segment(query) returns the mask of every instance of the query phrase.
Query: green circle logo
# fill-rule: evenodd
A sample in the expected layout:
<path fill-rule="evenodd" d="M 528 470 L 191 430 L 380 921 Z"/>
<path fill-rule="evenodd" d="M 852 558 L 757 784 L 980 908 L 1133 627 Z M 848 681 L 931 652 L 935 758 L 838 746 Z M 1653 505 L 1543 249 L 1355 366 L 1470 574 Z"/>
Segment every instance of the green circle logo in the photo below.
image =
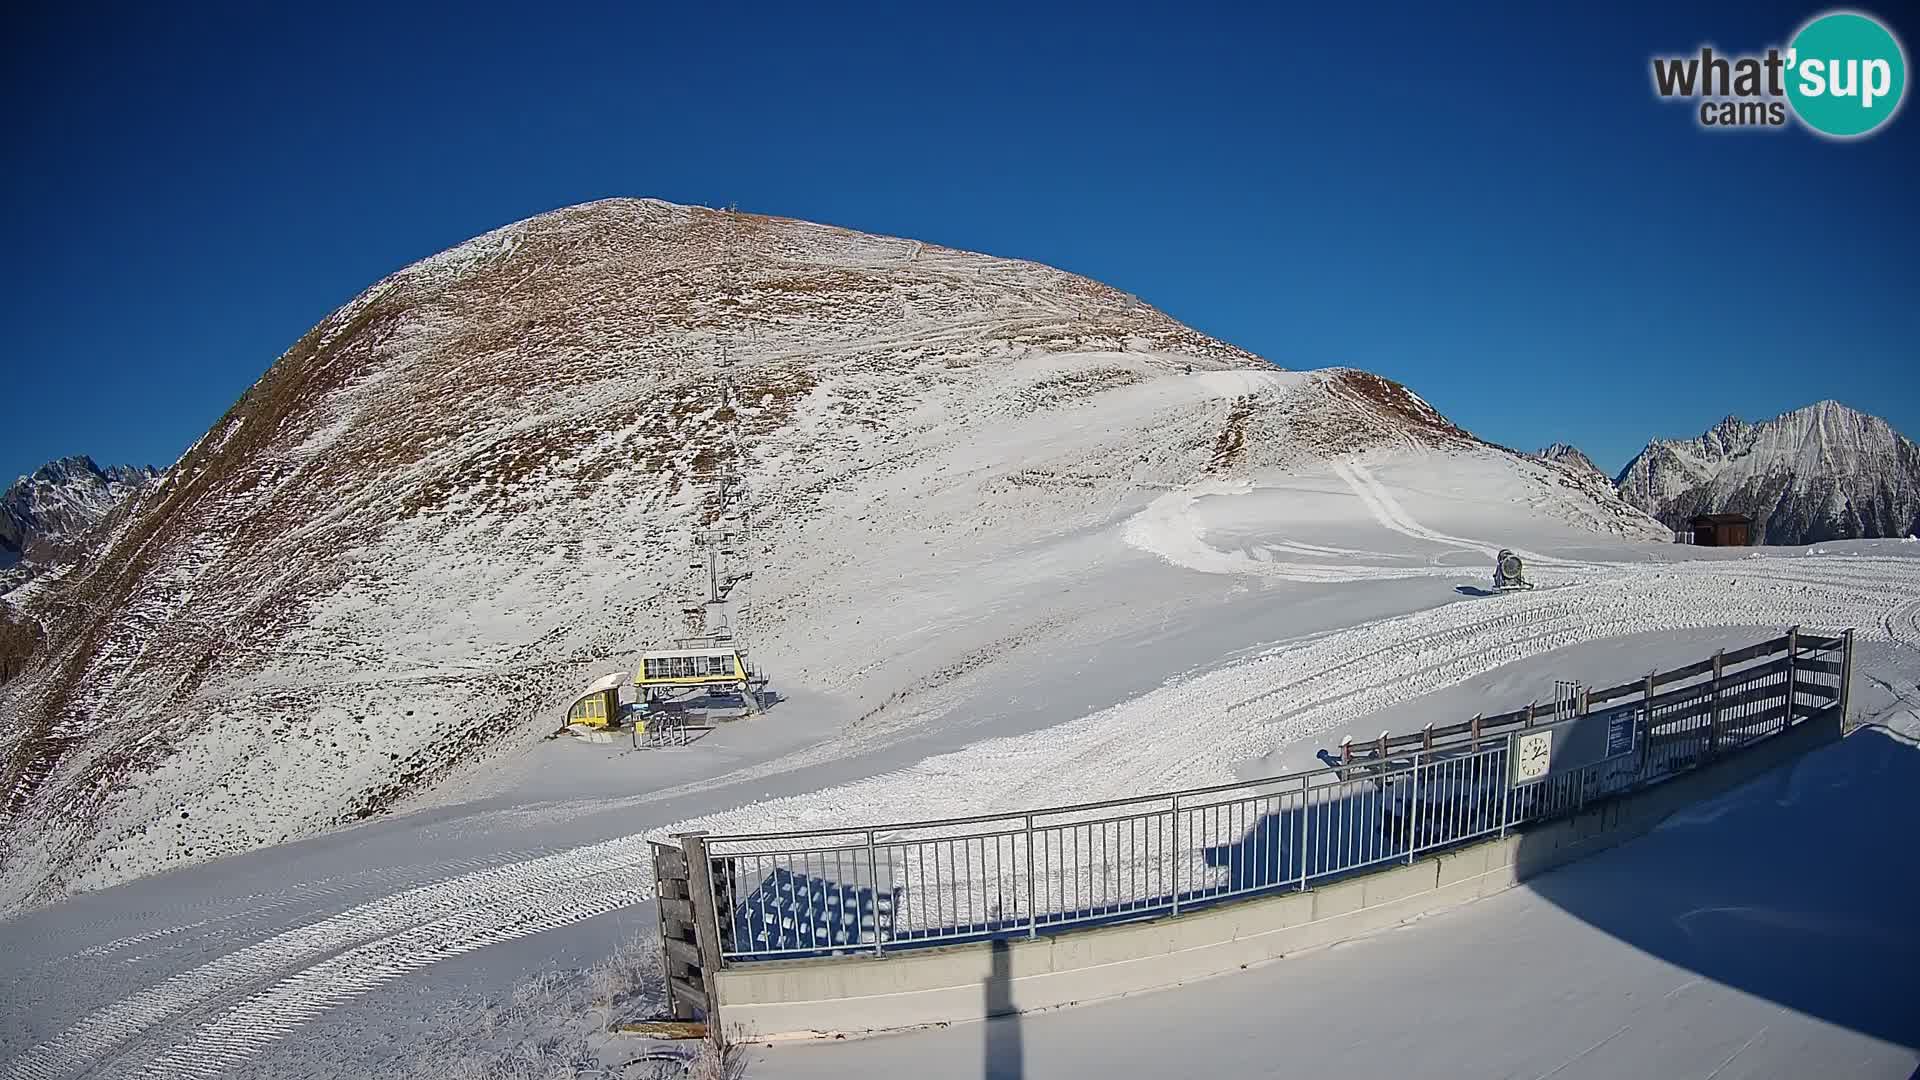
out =
<path fill-rule="evenodd" d="M 1812 130 L 1831 137 L 1848 138 L 1868 134 L 1893 116 L 1902 101 L 1905 85 L 1905 54 L 1899 42 L 1887 28 L 1872 17 L 1852 12 L 1833 12 L 1815 18 L 1799 31 L 1791 43 L 1787 58 L 1787 95 L 1794 112 Z"/>

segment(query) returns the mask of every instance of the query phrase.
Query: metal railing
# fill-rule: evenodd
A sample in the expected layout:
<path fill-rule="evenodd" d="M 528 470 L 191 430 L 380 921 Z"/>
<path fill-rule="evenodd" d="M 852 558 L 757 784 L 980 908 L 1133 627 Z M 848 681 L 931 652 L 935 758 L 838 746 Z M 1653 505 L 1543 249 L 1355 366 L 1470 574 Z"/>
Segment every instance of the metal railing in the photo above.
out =
<path fill-rule="evenodd" d="M 647 715 L 644 720 L 629 726 L 631 745 L 635 749 L 681 748 L 692 744 L 696 737 L 686 718 L 676 713 L 663 711 Z"/>
<path fill-rule="evenodd" d="M 687 855 L 710 866 L 705 894 L 692 899 L 715 932 L 718 964 L 793 957 L 877 953 L 965 941 L 1041 934 L 1189 910 L 1239 897 L 1296 890 L 1583 810 L 1589 803 L 1670 778 L 1845 704 L 1852 638 L 1800 634 L 1796 628 L 1780 638 L 1606 690 L 1581 690 L 1555 703 L 1364 744 L 1344 744 L 1340 764 L 1306 772 L 1163 794 L 1001 814 L 811 831 L 681 838 Z M 1509 756 L 1517 735 L 1577 722 L 1605 703 L 1633 749 L 1526 785 L 1515 782 Z"/>

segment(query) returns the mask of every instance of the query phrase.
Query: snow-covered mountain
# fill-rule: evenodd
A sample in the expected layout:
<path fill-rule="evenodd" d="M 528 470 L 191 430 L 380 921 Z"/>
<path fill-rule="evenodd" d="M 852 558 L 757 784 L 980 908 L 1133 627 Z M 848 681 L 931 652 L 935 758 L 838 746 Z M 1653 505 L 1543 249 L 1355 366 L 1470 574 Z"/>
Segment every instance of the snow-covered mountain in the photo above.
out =
<path fill-rule="evenodd" d="M 1577 448 L 1569 444 L 1555 443 L 1540 451 L 1536 456 L 1544 460 L 1556 463 L 1583 474 L 1591 474 L 1605 478 L 1605 474 L 1594 464 L 1590 458 Z"/>
<path fill-rule="evenodd" d="M 118 465 L 102 468 L 87 456 L 77 455 L 57 459 L 18 479 L 0 497 L 0 561 L 6 562 L 72 543 L 132 495 L 154 482 L 160 473 L 151 467 Z"/>
<path fill-rule="evenodd" d="M 1739 512 L 1755 516 L 1757 538 L 1769 544 L 1803 544 L 1843 538 L 1902 537 L 1920 532 L 1920 449 L 1883 420 L 1832 401 L 1823 401 L 1753 425 L 1731 415 L 1697 438 L 1683 441 L 1655 440 L 1629 463 L 1616 481 L 1622 498 L 1677 530 L 1698 513 Z"/>
<path fill-rule="evenodd" d="M 1670 538 L 1670 530 L 1640 509 L 1619 498 L 1612 479 L 1598 469 L 1583 452 L 1568 444 L 1556 443 L 1531 456 L 1550 465 L 1558 485 L 1591 501 L 1593 506 L 1606 509 L 1612 516 L 1612 530 L 1624 536 Z"/>
<path fill-rule="evenodd" d="M 548 733 L 578 686 L 682 630 L 695 532 L 716 523 L 721 472 L 744 477 L 746 546 L 755 560 L 744 612 L 754 650 L 782 692 L 830 698 L 870 728 L 1008 665 L 1052 664 L 1054 635 L 1121 617 L 1124 591 L 1069 586 L 1086 561 L 1147 558 L 1118 539 L 1123 522 L 1168 490 L 1378 447 L 1429 454 L 1469 453 L 1524 505 L 1578 530 L 1646 537 L 1645 517 L 1534 459 L 1485 447 L 1399 384 L 1347 368 L 1295 374 L 1185 327 L 1125 293 L 1048 267 L 800 222 L 632 199 L 556 210 L 484 235 L 381 280 L 307 333 L 126 513 L 109 521 L 90 559 L 37 579 L 8 598 L 46 630 L 22 673 L 0 688 L 6 860 L 0 907 L 310 833 L 380 811 L 480 758 Z M 926 602 L 933 581 L 973 607 Z"/>

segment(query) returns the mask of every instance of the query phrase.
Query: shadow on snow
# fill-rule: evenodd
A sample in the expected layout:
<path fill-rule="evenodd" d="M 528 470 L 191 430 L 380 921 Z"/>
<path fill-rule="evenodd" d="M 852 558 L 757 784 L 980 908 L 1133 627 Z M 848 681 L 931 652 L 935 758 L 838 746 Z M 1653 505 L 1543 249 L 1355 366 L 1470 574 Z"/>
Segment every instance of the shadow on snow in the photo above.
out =
<path fill-rule="evenodd" d="M 1689 807 L 1671 816 L 1646 837 L 1529 880 L 1524 887 L 1586 924 L 1679 968 L 1789 1009 L 1902 1046 L 1920 1048 L 1920 925 L 1914 903 L 1920 895 L 1920 864 L 1911 830 L 1920 819 L 1920 743 L 1873 726 L 1795 760 L 1725 795 Z M 1524 832 L 1518 857 L 1529 857 Z"/>

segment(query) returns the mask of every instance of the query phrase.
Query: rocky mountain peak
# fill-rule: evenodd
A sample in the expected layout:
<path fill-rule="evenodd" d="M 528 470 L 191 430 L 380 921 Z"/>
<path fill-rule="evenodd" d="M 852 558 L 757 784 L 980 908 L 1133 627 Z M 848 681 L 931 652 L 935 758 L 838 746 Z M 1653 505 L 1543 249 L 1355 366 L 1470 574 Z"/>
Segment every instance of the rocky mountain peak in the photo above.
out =
<path fill-rule="evenodd" d="M 1554 443 L 1538 452 L 1537 457 L 1585 473 L 1605 476 L 1591 459 L 1576 447 L 1565 443 Z"/>
<path fill-rule="evenodd" d="M 1766 544 L 1798 544 L 1853 537 L 1903 537 L 1920 530 L 1920 449 L 1882 419 L 1831 400 L 1824 400 L 1754 424 L 1731 415 L 1693 440 L 1654 440 L 1628 464 L 1617 482 L 1623 498 L 1677 529 L 1697 513 L 1739 512 L 1753 515 Z"/>
<path fill-rule="evenodd" d="M 154 482 L 161 473 L 150 466 L 115 465 L 102 468 L 86 455 L 71 455 L 54 460 L 13 482 L 0 497 L 0 557 L 10 562 L 73 543 L 133 495 Z"/>

